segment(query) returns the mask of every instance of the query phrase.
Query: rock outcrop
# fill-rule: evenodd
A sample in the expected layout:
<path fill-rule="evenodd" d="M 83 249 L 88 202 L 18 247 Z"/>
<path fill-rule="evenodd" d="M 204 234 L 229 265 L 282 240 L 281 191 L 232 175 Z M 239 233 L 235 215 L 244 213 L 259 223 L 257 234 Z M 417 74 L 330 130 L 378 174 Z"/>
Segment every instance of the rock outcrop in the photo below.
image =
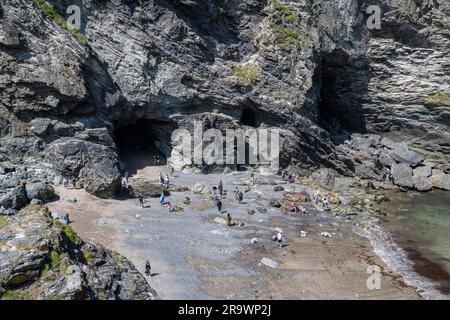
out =
<path fill-rule="evenodd" d="M 450 137 L 448 103 L 450 98 L 449 29 L 450 3 L 445 0 L 360 0 L 293 1 L 289 0 L 215 1 L 179 0 L 109 1 L 87 0 L 79 3 L 81 10 L 81 31 L 70 30 L 42 10 L 41 1 L 23 0 L 4 0 L 0 5 L 0 151 L 0 175 L 8 173 L 25 158 L 37 165 L 49 163 L 58 174 L 78 178 L 88 191 L 102 197 L 110 197 L 120 185 L 118 138 L 121 129 L 143 119 L 149 122 L 150 134 L 160 153 L 171 156 L 170 135 L 175 128 L 192 129 L 193 120 L 202 121 L 204 129 L 279 128 L 281 136 L 280 165 L 294 167 L 311 172 L 321 167 L 329 167 L 344 175 L 379 179 L 382 175 L 380 167 L 372 161 L 374 149 L 370 144 L 379 144 L 385 136 L 403 147 L 388 146 L 380 153 L 380 162 L 390 165 L 399 162 L 415 167 L 424 159 L 433 162 L 436 168 L 449 175 Z M 381 29 L 367 29 L 367 7 L 373 3 L 382 9 Z M 367 141 L 355 149 L 341 143 L 355 133 L 378 135 L 377 141 Z M 64 16 L 69 2 L 62 0 L 48 0 L 56 15 Z M 435 185 L 445 186 L 440 177 L 431 179 Z"/>
<path fill-rule="evenodd" d="M 99 245 L 95 245 L 82 240 L 69 226 L 52 219 L 51 215 L 45 207 L 37 205 L 24 208 L 15 216 L 1 217 L 0 232 L 0 299 L 58 299 L 62 300 L 83 299 L 159 299 L 157 294 L 147 283 L 145 279 L 126 258 Z"/>

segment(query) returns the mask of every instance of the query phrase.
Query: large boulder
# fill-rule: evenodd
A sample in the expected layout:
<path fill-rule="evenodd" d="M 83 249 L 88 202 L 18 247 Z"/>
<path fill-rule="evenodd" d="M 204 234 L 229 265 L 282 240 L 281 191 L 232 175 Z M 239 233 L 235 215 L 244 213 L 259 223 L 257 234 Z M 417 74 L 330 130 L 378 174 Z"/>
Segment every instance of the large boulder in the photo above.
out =
<path fill-rule="evenodd" d="M 391 154 L 394 159 L 398 162 L 403 163 L 407 163 L 412 166 L 414 167 L 421 163 L 424 159 L 421 155 L 414 151 L 410 150 L 406 148 L 402 148 L 400 149 L 395 149 Z"/>
<path fill-rule="evenodd" d="M 88 141 L 72 138 L 61 138 L 50 145 L 48 149 L 47 158 L 61 175 L 72 177 L 79 177 L 82 181 L 86 191 L 102 198 L 107 198 L 111 197 L 120 185 L 120 172 L 117 166 L 118 160 L 117 154 L 112 147 Z"/>
<path fill-rule="evenodd" d="M 421 167 L 416 167 L 413 171 L 413 177 L 412 177 L 414 185 L 414 188 L 420 191 L 426 191 L 432 189 L 433 186 L 431 180 L 428 178 L 432 175 L 432 170 L 430 166 L 419 166 Z"/>
<path fill-rule="evenodd" d="M 159 182 L 145 178 L 141 177 L 130 177 L 128 183 L 128 192 L 131 197 L 138 197 L 140 193 L 145 197 L 159 197 L 164 189 Z"/>
<path fill-rule="evenodd" d="M 110 198 L 118 189 L 120 185 L 120 181 L 121 177 L 120 173 L 116 165 L 109 161 L 104 161 L 106 162 L 96 163 L 88 166 L 81 169 L 80 174 L 85 190 L 90 193 L 99 197 L 104 198 Z"/>
<path fill-rule="evenodd" d="M 395 161 L 391 155 L 390 151 L 388 149 L 384 149 L 381 151 L 380 152 L 378 160 L 382 165 L 390 167 L 391 165 L 395 163 Z"/>
<path fill-rule="evenodd" d="M 400 163 L 398 164 L 393 164 L 391 167 L 391 172 L 394 179 L 394 183 L 399 186 L 411 188 L 415 187 L 414 186 L 413 180 L 412 178 L 413 174 L 413 170 L 412 169 L 408 164 L 404 163 Z"/>
<path fill-rule="evenodd" d="M 203 194 L 208 192 L 208 189 L 204 184 L 200 183 L 196 183 L 192 186 L 191 191 L 194 193 L 199 194 Z"/>
<path fill-rule="evenodd" d="M 399 163 L 406 163 L 414 167 L 421 163 L 425 159 L 421 155 L 416 152 L 409 149 L 408 145 L 404 142 L 398 143 L 386 138 L 381 139 L 381 144 L 385 146 L 390 149 L 392 149 L 388 152 L 388 156 L 384 151 L 384 157 L 379 160 L 386 163 L 390 162 L 389 157 L 391 157 Z"/>
<path fill-rule="evenodd" d="M 15 166 L 10 162 L 8 161 L 3 161 L 5 162 L 0 162 L 0 174 L 3 174 L 12 172 L 16 170 Z"/>
<path fill-rule="evenodd" d="M 310 202 L 311 200 L 309 194 L 300 192 L 296 193 L 297 192 L 286 192 L 285 194 L 284 192 L 284 196 L 287 201 L 294 202 Z"/>
<path fill-rule="evenodd" d="M 56 197 L 55 191 L 52 185 L 48 182 L 39 182 L 31 187 L 27 192 L 28 194 L 28 198 L 31 199 L 38 199 L 44 202 L 44 203 L 53 199 Z"/>
<path fill-rule="evenodd" d="M 0 175 L 0 189 L 6 189 L 13 188 L 19 185 L 20 184 L 20 180 L 18 177 L 11 175 Z"/>
<path fill-rule="evenodd" d="M 446 190 L 450 190 L 450 174 L 447 174 L 443 173 L 441 174 L 434 174 L 429 178 L 432 185 L 437 188 Z"/>
<path fill-rule="evenodd" d="M 414 188 L 418 190 L 419 191 L 426 191 L 431 190 L 433 186 L 432 182 L 429 177 L 421 176 L 413 176 L 412 178 L 413 180 Z"/>
<path fill-rule="evenodd" d="M 28 204 L 30 200 L 29 200 L 25 184 L 21 184 L 0 198 L 0 207 L 4 207 L 6 209 L 17 209 L 17 210 L 23 207 Z"/>
<path fill-rule="evenodd" d="M 432 172 L 432 168 L 429 166 L 419 166 L 421 167 L 416 167 L 413 171 L 413 175 L 418 177 L 420 176 L 424 177 L 428 177 L 431 176 Z"/>

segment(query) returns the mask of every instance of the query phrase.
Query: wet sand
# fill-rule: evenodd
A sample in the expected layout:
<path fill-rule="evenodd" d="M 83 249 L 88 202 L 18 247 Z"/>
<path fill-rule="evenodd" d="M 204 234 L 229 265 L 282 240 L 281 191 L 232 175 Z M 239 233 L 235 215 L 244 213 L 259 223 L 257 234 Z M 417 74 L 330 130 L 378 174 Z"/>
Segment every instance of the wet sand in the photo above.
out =
<path fill-rule="evenodd" d="M 309 203 L 305 204 L 310 214 L 305 216 L 293 213 L 285 215 L 277 208 L 268 207 L 268 202 L 271 197 L 281 198 L 281 193 L 273 190 L 273 185 L 255 185 L 245 195 L 244 204 L 239 204 L 233 199 L 232 189 L 244 179 L 249 179 L 249 173 L 240 172 L 232 175 L 201 175 L 177 173 L 172 180 L 176 184 L 190 187 L 199 181 L 211 189 L 221 178 L 230 196 L 223 201 L 224 209 L 232 214 L 233 219 L 244 222 L 243 226 L 228 227 L 214 222 L 214 218 L 225 218 L 225 213 L 218 213 L 209 195 L 198 195 L 191 192 L 174 192 L 166 199 L 184 208 L 182 213 L 169 213 L 167 208 L 161 206 L 156 198 L 148 199 L 149 208 L 142 209 L 138 207 L 136 199 L 118 200 L 107 200 L 95 198 L 81 189 L 65 189 L 61 186 L 55 187 L 61 200 L 48 204 L 50 210 L 69 214 L 74 221 L 72 225 L 82 238 L 102 244 L 126 256 L 143 272 L 145 260 L 150 259 L 154 277 L 146 277 L 149 283 L 163 299 L 416 299 L 420 298 L 415 289 L 405 285 L 401 276 L 390 271 L 374 253 L 368 240 L 357 235 L 352 230 L 352 224 L 344 221 L 345 217 L 317 210 Z M 368 267 L 376 265 L 381 268 L 381 288 L 370 290 L 367 285 Z M 287 242 L 282 249 L 271 239 L 276 233 L 275 228 L 282 228 Z M 166 167 L 155 167 L 138 170 L 138 174 L 154 176 Z M 278 267 L 270 268 L 260 263 L 263 257 L 277 261 Z M 305 190 L 305 186 L 294 184 L 285 184 L 286 189 Z M 191 197 L 191 205 L 186 205 L 182 203 L 184 196 Z M 267 207 L 267 213 L 260 213 L 256 208 L 262 206 Z M 326 239 L 319 234 L 325 231 L 332 236 Z M 76 204 L 66 201 L 72 197 L 78 198 Z M 306 237 L 300 237 L 300 231 L 307 231 Z M 251 238 L 258 238 L 258 243 L 252 243 Z M 255 213 L 249 214 L 247 209 L 254 209 Z"/>

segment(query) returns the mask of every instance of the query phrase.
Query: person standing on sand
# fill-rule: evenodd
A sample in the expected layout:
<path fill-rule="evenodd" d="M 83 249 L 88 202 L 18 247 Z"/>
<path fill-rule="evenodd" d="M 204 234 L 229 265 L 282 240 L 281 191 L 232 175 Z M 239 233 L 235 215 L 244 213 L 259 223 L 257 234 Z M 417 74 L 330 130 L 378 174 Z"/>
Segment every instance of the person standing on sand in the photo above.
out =
<path fill-rule="evenodd" d="M 254 173 L 251 173 L 251 183 L 253 186 L 256 182 L 256 179 Z"/>
<path fill-rule="evenodd" d="M 63 219 L 67 225 L 68 224 L 70 223 L 70 219 L 69 214 L 65 214 L 63 217 Z"/>
<path fill-rule="evenodd" d="M 128 188 L 128 182 L 126 177 L 123 177 L 122 180 L 121 184 L 122 186 L 122 190 L 127 190 Z"/>
<path fill-rule="evenodd" d="M 163 185 L 164 185 L 164 180 L 162 172 L 160 172 L 159 175 L 160 184 Z"/>
<path fill-rule="evenodd" d="M 138 198 L 139 202 L 139 204 L 140 208 L 144 208 L 144 198 L 142 194 L 140 193 Z"/>
<path fill-rule="evenodd" d="M 173 177 L 175 170 L 174 172 L 174 168 L 175 167 L 171 166 L 171 174 Z"/>
<path fill-rule="evenodd" d="M 319 199 L 320 196 L 318 192 L 316 192 L 318 191 L 314 192 L 313 199 L 314 202 L 317 206 Z"/>
<path fill-rule="evenodd" d="M 145 266 L 145 273 L 147 276 L 151 276 L 151 266 L 149 260 L 147 260 Z"/>
<path fill-rule="evenodd" d="M 64 178 L 63 181 L 63 186 L 67 189 L 69 185 L 69 181 L 68 178 Z"/>
<path fill-rule="evenodd" d="M 159 201 L 161 205 L 163 205 L 165 201 L 165 196 L 164 191 L 162 191 L 160 196 L 160 200 Z"/>
<path fill-rule="evenodd" d="M 167 173 L 164 181 L 164 184 L 166 188 L 169 188 L 170 184 L 169 176 Z"/>
<path fill-rule="evenodd" d="M 216 197 L 216 206 L 218 210 L 218 213 L 221 214 L 222 212 L 222 203 L 220 197 Z"/>
<path fill-rule="evenodd" d="M 76 178 L 73 178 L 72 181 L 73 188 L 76 188 L 76 184 L 77 182 Z"/>
<path fill-rule="evenodd" d="M 156 157 L 156 163 L 159 167 L 160 163 L 160 157 L 158 154 Z"/>
<path fill-rule="evenodd" d="M 237 199 L 239 203 L 242 203 L 243 199 L 243 195 L 242 191 L 239 190 L 237 194 Z"/>
<path fill-rule="evenodd" d="M 221 179 L 219 182 L 218 188 L 220 196 L 224 195 L 223 194 L 223 183 Z"/>
<path fill-rule="evenodd" d="M 279 247 L 281 248 L 283 244 L 282 245 L 283 241 L 283 236 L 282 232 L 278 232 L 277 236 L 276 236 L 278 244 Z"/>

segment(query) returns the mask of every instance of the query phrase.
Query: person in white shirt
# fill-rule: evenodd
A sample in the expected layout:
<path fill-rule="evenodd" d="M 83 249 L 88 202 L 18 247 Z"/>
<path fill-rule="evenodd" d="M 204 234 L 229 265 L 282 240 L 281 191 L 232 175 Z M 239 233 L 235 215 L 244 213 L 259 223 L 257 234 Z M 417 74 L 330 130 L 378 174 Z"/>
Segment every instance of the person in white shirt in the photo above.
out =
<path fill-rule="evenodd" d="M 281 249 L 283 240 L 283 236 L 282 232 L 278 232 L 277 235 L 277 239 L 278 245 Z"/>

